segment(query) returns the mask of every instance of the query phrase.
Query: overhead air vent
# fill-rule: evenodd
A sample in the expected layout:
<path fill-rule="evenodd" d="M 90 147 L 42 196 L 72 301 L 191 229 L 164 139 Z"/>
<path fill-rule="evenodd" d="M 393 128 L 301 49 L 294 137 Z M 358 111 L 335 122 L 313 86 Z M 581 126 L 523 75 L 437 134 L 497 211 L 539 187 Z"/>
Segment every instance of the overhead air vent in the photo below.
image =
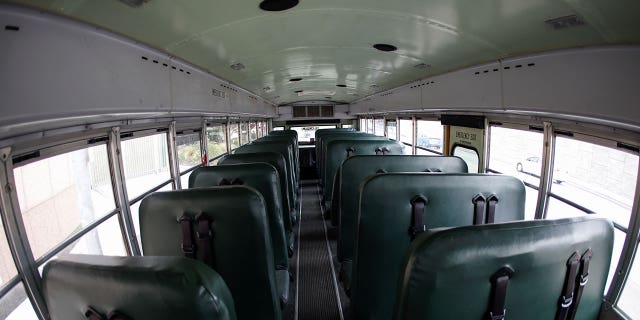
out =
<path fill-rule="evenodd" d="M 562 29 L 575 26 L 584 25 L 585 24 L 583 20 L 579 17 L 576 15 L 567 15 L 569 16 L 564 16 L 551 19 L 545 21 L 545 23 L 549 25 L 555 29 Z"/>
<path fill-rule="evenodd" d="M 303 80 L 302 78 L 296 77 L 298 78 L 292 78 L 288 80 L 292 82 L 297 82 Z"/>
<path fill-rule="evenodd" d="M 236 63 L 231 65 L 230 64 L 230 68 L 237 71 L 244 69 L 246 67 L 241 63 Z"/>
<path fill-rule="evenodd" d="M 311 105 L 309 106 L 293 106 L 292 108 L 294 118 L 298 118 L 311 117 L 316 118 L 320 117 L 325 118 L 329 118 L 333 117 L 334 113 L 334 105 Z"/>

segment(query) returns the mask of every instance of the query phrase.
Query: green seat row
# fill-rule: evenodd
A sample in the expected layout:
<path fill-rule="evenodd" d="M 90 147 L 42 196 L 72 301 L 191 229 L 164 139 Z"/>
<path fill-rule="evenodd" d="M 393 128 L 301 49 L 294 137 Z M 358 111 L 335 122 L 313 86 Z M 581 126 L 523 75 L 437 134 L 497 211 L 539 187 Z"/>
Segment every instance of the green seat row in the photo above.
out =
<path fill-rule="evenodd" d="M 403 258 L 412 240 L 412 232 L 413 228 L 425 229 L 473 225 L 478 210 L 481 224 L 488 220 L 490 203 L 494 204 L 495 223 L 524 220 L 525 189 L 522 181 L 514 177 L 499 175 L 475 174 L 393 173 L 383 173 L 371 176 L 361 184 L 359 195 L 359 208 L 355 238 L 353 267 L 351 271 L 351 300 L 354 319 L 391 319 L 393 315 L 394 302 L 388 295 L 397 291 L 397 280 L 400 275 Z M 496 199 L 490 202 L 486 201 L 486 207 L 474 204 L 474 199 Z M 420 226 L 413 225 L 417 216 L 420 218 Z M 344 272 L 349 275 L 348 263 Z"/>
<path fill-rule="evenodd" d="M 366 137 L 359 137 L 352 139 L 346 139 L 334 140 L 327 143 L 327 147 L 325 155 L 325 161 L 323 170 L 324 172 L 322 177 L 325 182 L 324 195 L 323 199 L 325 208 L 330 208 L 333 191 L 333 187 L 338 169 L 345 160 L 351 156 L 360 155 L 373 155 L 380 154 L 380 156 L 393 155 L 399 155 L 404 153 L 405 146 L 401 143 L 396 141 L 384 138 L 380 139 L 367 140 Z"/>
<path fill-rule="evenodd" d="M 242 185 L 252 187 L 261 194 L 265 203 L 274 261 L 276 268 L 276 280 L 281 302 L 285 305 L 289 299 L 289 256 L 294 252 L 286 250 L 288 246 L 283 223 L 283 213 L 281 205 L 281 199 L 278 172 L 272 165 L 265 163 L 246 163 L 248 164 L 221 165 L 199 168 L 193 171 L 189 178 L 189 188 L 213 187 L 227 184 Z"/>
<path fill-rule="evenodd" d="M 419 236 L 411 245 L 403 260 L 394 319 L 399 320 L 444 319 L 491 319 L 490 315 L 493 287 L 499 270 L 510 269 L 502 313 L 509 319 L 529 320 L 540 319 L 554 319 L 560 308 L 561 301 L 571 301 L 568 307 L 575 310 L 575 319 L 588 320 L 598 319 L 611 258 L 613 243 L 613 224 L 605 219 L 581 217 L 555 220 L 541 220 L 430 230 Z M 589 251 L 591 255 L 587 270 L 583 273 L 585 263 L 581 262 L 576 275 L 569 277 L 567 263 L 574 254 L 582 260 Z M 568 281 L 575 283 L 574 292 L 563 299 L 564 284 Z M 581 299 L 576 296 L 581 282 L 583 284 Z M 586 278 L 581 277 L 586 272 Z"/>
<path fill-rule="evenodd" d="M 396 155 L 386 156 L 358 155 L 346 159 L 339 170 L 336 179 L 339 183 L 334 190 L 334 195 L 332 199 L 332 217 L 339 217 L 337 252 L 338 260 L 346 266 L 340 270 L 348 270 L 353 260 L 357 217 L 358 213 L 360 185 L 368 177 L 375 174 L 398 172 L 422 172 L 467 173 L 467 164 L 459 157 L 428 156 L 415 155 Z M 350 288 L 350 275 L 345 272 L 340 275 L 346 290 Z"/>
<path fill-rule="evenodd" d="M 231 292 L 219 274 L 201 262 L 181 257 L 116 257 L 85 255 L 67 255 L 45 264 L 42 277 L 43 291 L 50 316 L 54 320 L 80 320 L 93 319 L 92 315 L 99 319 L 169 319 L 236 320 L 236 312 Z"/>
<path fill-rule="evenodd" d="M 238 319 L 282 319 L 281 294 L 278 287 L 279 278 L 283 276 L 276 268 L 265 201 L 263 197 L 256 189 L 243 185 L 234 185 L 208 188 L 201 188 L 153 193 L 142 200 L 139 210 L 142 249 L 145 256 L 183 256 L 189 251 L 184 249 L 185 233 L 185 218 L 192 218 L 198 221 L 191 231 L 191 237 L 197 244 L 196 251 L 197 255 L 208 254 L 211 259 L 210 266 L 224 279 L 234 299 Z M 200 228 L 203 220 L 208 222 L 209 232 L 194 232 L 196 228 Z M 209 248 L 200 245 L 204 236 L 212 238 L 207 243 Z"/>

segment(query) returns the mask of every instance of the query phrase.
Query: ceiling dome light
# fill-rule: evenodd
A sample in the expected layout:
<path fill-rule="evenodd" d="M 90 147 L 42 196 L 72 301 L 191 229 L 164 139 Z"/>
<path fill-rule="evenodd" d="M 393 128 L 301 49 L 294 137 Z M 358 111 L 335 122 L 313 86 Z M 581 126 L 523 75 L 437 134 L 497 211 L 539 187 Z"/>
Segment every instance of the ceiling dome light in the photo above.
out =
<path fill-rule="evenodd" d="M 289 80 L 289 81 L 294 82 L 300 81 L 304 79 L 300 78 L 292 78 L 290 79 Z"/>
<path fill-rule="evenodd" d="M 389 44 L 374 44 L 373 47 L 378 50 L 386 52 L 390 52 L 398 50 L 397 49 L 397 47 Z"/>
<path fill-rule="evenodd" d="M 263 10 L 268 11 L 282 11 L 295 7 L 300 2 L 297 0 L 265 0 L 260 3 L 259 7 Z"/>

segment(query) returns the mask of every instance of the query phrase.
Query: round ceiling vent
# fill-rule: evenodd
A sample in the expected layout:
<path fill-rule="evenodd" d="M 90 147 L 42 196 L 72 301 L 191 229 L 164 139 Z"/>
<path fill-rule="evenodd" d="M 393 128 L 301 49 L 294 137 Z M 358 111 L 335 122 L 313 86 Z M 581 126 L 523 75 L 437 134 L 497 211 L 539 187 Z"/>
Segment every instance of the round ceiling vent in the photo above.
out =
<path fill-rule="evenodd" d="M 282 11 L 287 10 L 296 6 L 300 2 L 297 0 L 265 0 L 260 3 L 259 7 L 263 10 L 268 11 Z"/>
<path fill-rule="evenodd" d="M 397 47 L 389 44 L 374 44 L 373 47 L 378 50 L 386 52 L 390 52 L 398 50 L 397 49 Z"/>

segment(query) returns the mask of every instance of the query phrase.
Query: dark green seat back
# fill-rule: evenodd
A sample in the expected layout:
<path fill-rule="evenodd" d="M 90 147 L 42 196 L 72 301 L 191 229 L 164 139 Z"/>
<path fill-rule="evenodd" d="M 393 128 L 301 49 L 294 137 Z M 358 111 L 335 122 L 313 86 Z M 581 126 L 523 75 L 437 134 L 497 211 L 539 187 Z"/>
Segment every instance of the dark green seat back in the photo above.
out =
<path fill-rule="evenodd" d="M 324 152 L 326 148 L 325 140 L 337 137 L 342 137 L 365 136 L 373 136 L 373 135 L 365 133 L 352 130 L 344 130 L 342 131 L 332 131 L 316 133 L 316 154 L 318 173 L 322 172 L 322 167 L 324 159 Z"/>
<path fill-rule="evenodd" d="M 387 156 L 359 155 L 348 158 L 343 162 L 336 179 L 339 183 L 333 191 L 332 204 L 332 216 L 339 217 L 339 228 L 337 248 L 339 261 L 353 260 L 353 252 L 355 229 L 355 222 L 358 211 L 360 184 L 369 176 L 375 174 L 380 170 L 387 173 L 396 172 L 420 172 L 440 170 L 445 173 L 467 173 L 467 164 L 459 157 L 428 156 L 412 155 L 391 155 Z"/>
<path fill-rule="evenodd" d="M 284 217 L 281 203 L 280 184 L 278 173 L 275 167 L 267 163 L 248 163 L 244 164 L 221 165 L 197 168 L 191 174 L 189 178 L 189 188 L 213 187 L 218 186 L 225 179 L 230 182 L 239 179 L 241 184 L 252 187 L 260 192 L 265 202 L 274 256 L 274 263 L 278 269 L 288 269 L 287 240 L 286 242 L 283 220 L 289 218 L 288 214 Z"/>
<path fill-rule="evenodd" d="M 323 137 L 324 136 L 332 133 L 341 132 L 356 132 L 355 129 L 351 128 L 333 128 L 329 129 L 320 129 L 316 130 L 315 135 L 315 145 L 316 159 L 319 159 L 320 152 L 320 144 Z"/>
<path fill-rule="evenodd" d="M 226 284 L 218 273 L 201 262 L 181 257 L 115 257 L 84 255 L 68 255 L 45 264 L 42 281 L 47 306 L 52 320 L 86 320 L 85 314 L 90 308 L 105 316 L 115 311 L 132 319 L 205 319 L 236 320 L 234 301 Z"/>
<path fill-rule="evenodd" d="M 258 162 L 269 163 L 277 169 L 279 175 L 282 200 L 282 209 L 291 217 L 295 212 L 293 204 L 293 199 L 289 197 L 289 178 L 286 166 L 286 160 L 280 153 L 274 152 L 258 152 L 254 153 L 242 153 L 225 155 L 219 159 L 218 164 L 221 165 L 247 163 L 254 163 Z M 285 230 L 289 232 L 294 231 L 291 223 L 291 218 L 284 220 Z"/>
<path fill-rule="evenodd" d="M 347 149 L 353 149 L 352 155 L 376 155 L 376 149 L 380 149 L 387 148 L 390 155 L 398 155 L 403 154 L 405 146 L 401 143 L 397 141 L 391 140 L 381 137 L 373 137 L 379 139 L 367 139 L 370 137 L 359 137 L 352 140 L 342 139 L 344 140 L 335 140 L 328 142 L 325 157 L 324 172 L 322 178 L 325 182 L 324 195 L 324 200 L 329 202 L 329 207 L 333 190 L 333 185 L 335 176 L 338 169 L 341 165 L 343 161 L 347 159 Z"/>
<path fill-rule="evenodd" d="M 353 266 L 351 277 L 351 288 L 352 308 L 357 319 L 391 319 L 393 312 L 393 299 L 389 298 L 390 293 L 395 293 L 403 257 L 411 242 L 408 230 L 412 220 L 412 199 L 420 194 L 429 200 L 423 211 L 423 223 L 427 229 L 434 228 L 472 225 L 474 216 L 473 198 L 480 193 L 486 197 L 496 195 L 499 201 L 495 209 L 495 223 L 524 219 L 525 190 L 522 181 L 512 176 L 476 174 L 402 173 L 389 173 L 370 176 L 361 186 Z"/>
<path fill-rule="evenodd" d="M 253 142 L 254 143 L 268 142 L 272 141 L 279 142 L 283 142 L 281 141 L 287 142 L 291 145 L 293 160 L 293 170 L 295 178 L 296 183 L 299 183 L 299 153 L 297 141 L 297 138 L 291 135 L 269 135 L 258 139 Z"/>
<path fill-rule="evenodd" d="M 234 150 L 233 154 L 264 152 L 276 152 L 281 154 L 285 159 L 288 181 L 288 188 L 289 196 L 293 201 L 293 207 L 295 207 L 296 199 L 297 199 L 295 191 L 296 191 L 295 184 L 296 180 L 296 176 L 294 171 L 292 146 L 287 141 L 264 141 L 244 145 Z"/>
<path fill-rule="evenodd" d="M 230 186 L 226 187 L 203 188 L 153 193 L 142 200 L 139 210 L 142 248 L 145 256 L 183 256 L 181 226 L 178 220 L 186 214 L 196 216 L 204 213 L 212 222 L 213 241 L 212 248 L 215 263 L 214 268 L 224 279 L 234 298 L 238 319 L 281 319 L 280 303 L 275 278 L 275 268 L 264 201 L 258 190 L 245 186 Z"/>
<path fill-rule="evenodd" d="M 514 272 L 507 285 L 505 306 L 506 318 L 523 320 L 554 319 L 567 271 L 567 261 L 574 251 L 581 255 L 590 248 L 593 252 L 588 271 L 588 280 L 579 303 L 575 319 L 597 319 L 601 304 L 611 258 L 613 242 L 613 225 L 605 219 L 582 217 L 568 219 L 528 221 L 437 230 L 420 235 L 412 244 L 405 260 L 400 280 L 395 319 L 486 319 L 491 293 L 490 277 L 503 266 L 510 266 Z"/>
<path fill-rule="evenodd" d="M 321 147 L 319 162 L 321 183 L 326 184 L 330 183 L 329 181 L 325 181 L 324 173 L 326 169 L 328 144 L 336 140 L 370 140 L 385 141 L 390 140 L 384 137 L 376 136 L 371 134 L 359 132 L 344 132 L 342 133 L 335 133 L 324 136 L 321 142 L 320 149 Z"/>

